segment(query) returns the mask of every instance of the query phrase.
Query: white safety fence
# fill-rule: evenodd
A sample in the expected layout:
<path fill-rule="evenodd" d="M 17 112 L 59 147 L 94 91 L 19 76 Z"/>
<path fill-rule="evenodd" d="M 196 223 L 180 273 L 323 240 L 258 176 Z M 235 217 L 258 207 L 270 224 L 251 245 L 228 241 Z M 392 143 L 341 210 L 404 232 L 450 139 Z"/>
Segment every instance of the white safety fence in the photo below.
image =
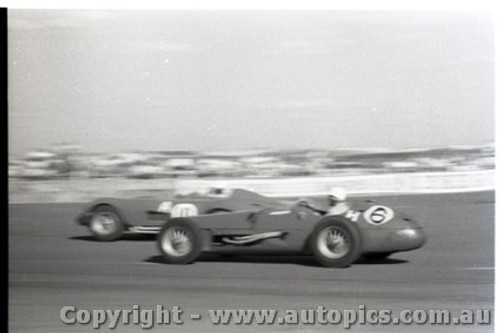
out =
<path fill-rule="evenodd" d="M 259 193 L 271 196 L 291 196 L 310 195 L 327 193 L 331 187 L 343 187 L 351 194 L 430 193 L 465 192 L 491 190 L 495 189 L 495 170 L 484 170 L 486 171 L 453 172 L 406 173 L 339 177 L 312 177 L 277 179 L 258 179 L 224 180 L 225 185 L 231 188 L 240 188 L 251 189 Z M 178 180 L 176 184 L 176 191 L 183 194 L 188 193 L 212 186 L 218 182 L 211 180 Z"/>
<path fill-rule="evenodd" d="M 495 170 L 485 170 L 483 171 L 411 173 L 335 177 L 311 177 L 268 179 L 228 179 L 223 181 L 228 187 L 250 189 L 262 194 L 270 196 L 297 196 L 323 194 L 328 192 L 331 187 L 344 187 L 350 195 L 423 193 L 446 193 L 494 190 L 495 186 Z M 83 202 L 102 197 L 133 197 L 150 195 L 154 192 L 166 196 L 170 196 L 176 193 L 184 194 L 202 190 L 221 182 L 218 180 L 186 179 L 157 179 L 139 180 L 110 178 L 112 179 L 91 179 L 48 181 L 9 181 L 9 203 L 73 202 Z"/>

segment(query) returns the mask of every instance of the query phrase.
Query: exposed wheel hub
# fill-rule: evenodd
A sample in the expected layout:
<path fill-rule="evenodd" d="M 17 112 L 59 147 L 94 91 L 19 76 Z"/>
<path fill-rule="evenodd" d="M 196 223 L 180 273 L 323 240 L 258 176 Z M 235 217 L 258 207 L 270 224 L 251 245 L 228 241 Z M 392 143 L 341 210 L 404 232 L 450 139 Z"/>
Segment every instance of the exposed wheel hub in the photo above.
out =
<path fill-rule="evenodd" d="M 346 255 L 349 251 L 351 247 L 348 237 L 345 232 L 341 228 L 333 227 L 328 227 L 321 231 L 318 238 L 318 248 L 323 255 L 329 258 L 335 259 L 340 258 Z"/>
<path fill-rule="evenodd" d="M 113 217 L 113 216 L 106 214 L 98 214 L 93 217 L 91 222 L 90 225 L 93 231 L 97 233 L 97 234 L 106 235 L 113 233 L 116 230 L 117 226 L 117 222 Z"/>
<path fill-rule="evenodd" d="M 163 236 L 161 244 L 164 251 L 170 255 L 175 256 L 184 256 L 188 254 L 192 251 L 193 245 L 188 233 L 184 228 L 180 227 L 175 227 L 167 230 Z"/>

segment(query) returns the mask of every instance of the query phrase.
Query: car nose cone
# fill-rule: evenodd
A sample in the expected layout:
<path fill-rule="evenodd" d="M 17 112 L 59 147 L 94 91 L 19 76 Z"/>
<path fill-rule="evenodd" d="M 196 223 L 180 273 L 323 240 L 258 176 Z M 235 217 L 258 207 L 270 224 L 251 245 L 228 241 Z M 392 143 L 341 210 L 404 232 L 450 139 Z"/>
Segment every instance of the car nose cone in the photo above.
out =
<path fill-rule="evenodd" d="M 426 236 L 422 228 L 404 228 L 406 229 L 401 229 L 397 231 L 391 235 L 390 240 L 391 244 L 396 248 L 401 251 L 411 250 L 416 249 L 424 245 L 426 241 Z"/>

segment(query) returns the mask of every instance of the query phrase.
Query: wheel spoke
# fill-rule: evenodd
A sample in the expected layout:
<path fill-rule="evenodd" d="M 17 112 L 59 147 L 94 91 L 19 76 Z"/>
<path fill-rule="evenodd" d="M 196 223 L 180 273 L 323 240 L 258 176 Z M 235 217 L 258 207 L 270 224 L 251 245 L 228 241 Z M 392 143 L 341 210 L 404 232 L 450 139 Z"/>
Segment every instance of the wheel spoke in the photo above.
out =
<path fill-rule="evenodd" d="M 168 254 L 174 256 L 183 256 L 189 254 L 192 250 L 193 245 L 191 240 L 187 232 L 184 228 L 180 227 L 174 227 L 169 229 L 168 229 L 162 239 L 162 246 L 164 251 Z"/>
<path fill-rule="evenodd" d="M 98 233 L 96 234 L 107 235 L 112 233 L 116 230 L 117 226 L 117 221 L 112 215 L 103 213 L 98 213 L 93 217 L 91 221 L 90 226 L 94 232 Z"/>
<path fill-rule="evenodd" d="M 322 254 L 329 258 L 335 259 L 340 258 L 346 255 L 349 251 L 351 247 L 350 244 L 349 239 L 345 232 L 341 229 L 337 227 L 328 227 L 321 231 L 318 238 L 318 247 Z"/>

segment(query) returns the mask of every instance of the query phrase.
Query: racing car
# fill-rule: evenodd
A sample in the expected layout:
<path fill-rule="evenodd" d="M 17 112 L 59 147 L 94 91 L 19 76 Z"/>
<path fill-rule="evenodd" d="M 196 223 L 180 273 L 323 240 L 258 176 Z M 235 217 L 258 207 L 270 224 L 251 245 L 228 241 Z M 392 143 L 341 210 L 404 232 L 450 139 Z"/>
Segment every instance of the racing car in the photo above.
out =
<path fill-rule="evenodd" d="M 361 256 L 374 260 L 383 259 L 396 252 L 414 250 L 424 245 L 426 237 L 420 225 L 410 217 L 387 206 L 381 205 L 369 200 L 342 202 L 343 209 L 334 213 L 317 211 L 300 200 L 292 205 L 285 205 L 229 212 L 213 215 L 207 214 L 194 216 L 169 218 L 163 225 L 157 239 L 157 245 L 164 262 L 172 264 L 188 264 L 197 260 L 202 253 L 212 253 L 226 255 L 249 254 L 312 254 L 320 265 L 331 267 L 347 267 Z"/>
<path fill-rule="evenodd" d="M 230 189 L 225 187 L 215 186 L 207 189 L 182 196 L 176 196 L 172 198 L 162 198 L 148 197 L 128 199 L 118 198 L 103 198 L 90 202 L 77 217 L 77 224 L 87 226 L 96 239 L 103 241 L 112 241 L 118 239 L 127 233 L 157 234 L 161 229 L 162 224 L 170 218 L 217 214 L 238 211 L 257 211 L 267 207 L 285 207 L 283 203 L 275 199 L 262 196 L 252 191 L 240 189 Z"/>

